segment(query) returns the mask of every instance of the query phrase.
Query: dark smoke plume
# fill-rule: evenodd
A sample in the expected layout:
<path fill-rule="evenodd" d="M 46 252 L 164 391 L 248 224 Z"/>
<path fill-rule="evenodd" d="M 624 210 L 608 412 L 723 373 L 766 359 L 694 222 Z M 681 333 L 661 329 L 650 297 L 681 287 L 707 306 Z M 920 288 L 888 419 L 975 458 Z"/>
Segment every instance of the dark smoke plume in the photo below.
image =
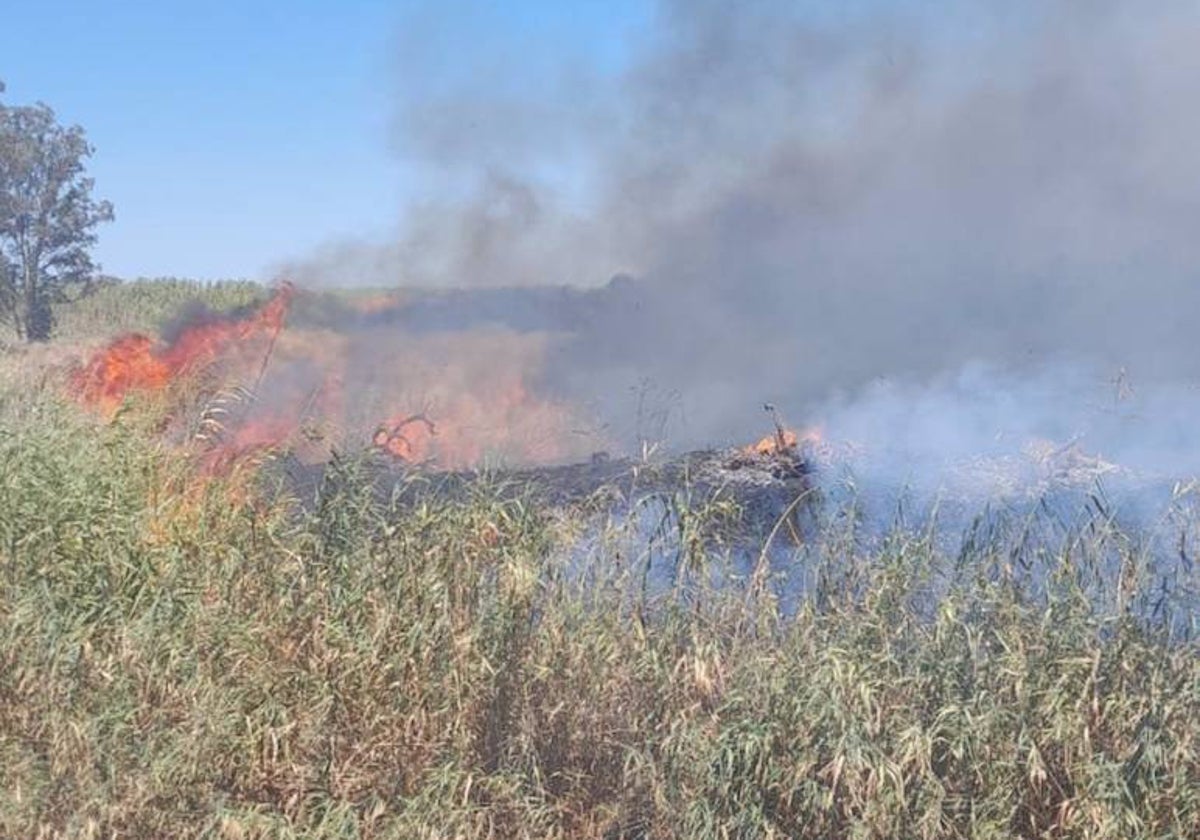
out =
<path fill-rule="evenodd" d="M 913 4 L 851 3 L 851 13 L 814 12 L 819 4 L 749 0 L 665 0 L 619 73 L 523 62 L 520 45 L 491 44 L 477 65 L 462 50 L 449 57 L 461 73 L 428 92 L 419 79 L 447 77 L 418 33 L 410 36 L 396 146 L 427 186 L 395 244 L 356 261 L 375 268 L 366 282 L 473 289 L 564 284 L 594 288 L 546 305 L 546 293 L 490 292 L 479 320 L 563 334 L 548 376 L 557 389 L 593 406 L 625 434 L 634 432 L 631 406 L 650 389 L 680 409 L 670 433 L 679 444 L 747 436 L 765 399 L 780 405 L 790 417 L 882 433 L 872 418 L 892 417 L 891 432 L 914 447 L 935 447 L 953 426 L 955 446 L 989 442 L 1008 429 L 1082 436 L 1100 428 L 1080 406 L 1060 404 L 1087 390 L 1086 405 L 1102 404 L 1117 373 L 1138 387 L 1120 410 L 1157 409 L 1140 431 L 1143 449 L 1184 451 L 1181 405 L 1197 402 L 1188 384 L 1200 369 L 1200 110 L 1200 10 L 1191 3 L 1076 2 L 960 4 L 955 13 L 911 12 Z M 355 247 L 300 269 L 301 281 L 337 275 Z M 894 409 L 906 393 L 914 404 L 943 407 L 925 416 Z M 977 371 L 965 392 L 959 371 Z"/>

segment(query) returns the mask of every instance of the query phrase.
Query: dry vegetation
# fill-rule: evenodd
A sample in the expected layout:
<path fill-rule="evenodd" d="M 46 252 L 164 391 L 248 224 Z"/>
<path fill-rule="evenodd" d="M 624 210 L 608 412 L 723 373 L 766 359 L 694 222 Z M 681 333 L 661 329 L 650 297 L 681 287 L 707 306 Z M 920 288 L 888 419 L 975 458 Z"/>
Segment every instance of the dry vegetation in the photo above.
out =
<path fill-rule="evenodd" d="M 480 487 L 471 499 L 401 509 L 369 492 L 352 457 L 334 465 L 313 505 L 248 492 L 245 471 L 195 487 L 183 457 L 147 437 L 156 407 L 132 406 L 111 424 L 99 424 L 62 399 L 58 381 L 31 355 L 0 360 L 0 837 L 613 838 L 1156 838 L 1200 836 L 1200 662 L 1194 642 L 1130 606 L 1156 594 L 1136 539 L 1103 519 L 1046 539 L 979 538 L 961 555 L 947 556 L 929 531 L 899 530 L 865 549 L 850 523 L 832 523 L 820 550 L 799 554 L 813 587 L 799 609 L 784 610 L 775 587 L 691 585 L 646 595 L 642 559 L 598 539 L 586 553 L 567 549 L 577 524 Z M 179 301 L 177 286 L 115 288 L 70 316 L 69 341 L 170 316 Z M 220 307 L 247 301 L 253 288 L 192 288 Z M 689 563 L 728 563 L 713 547 Z M 706 509 L 698 503 L 687 521 L 703 525 Z"/>

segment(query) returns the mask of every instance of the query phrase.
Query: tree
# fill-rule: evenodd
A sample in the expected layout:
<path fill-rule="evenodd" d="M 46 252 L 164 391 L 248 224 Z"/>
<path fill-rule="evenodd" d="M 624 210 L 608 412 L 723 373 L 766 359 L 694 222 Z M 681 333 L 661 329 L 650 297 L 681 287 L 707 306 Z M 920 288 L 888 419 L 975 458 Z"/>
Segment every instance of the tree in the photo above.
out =
<path fill-rule="evenodd" d="M 84 161 L 94 152 L 80 126 L 61 127 L 53 111 L 43 104 L 15 107 L 0 102 L 0 318 L 12 324 L 20 337 L 32 342 L 48 340 L 53 324 L 51 304 L 65 298 L 70 287 L 88 283 L 96 270 L 89 251 L 96 241 L 95 227 L 114 218 L 112 204 L 92 198 L 93 180 L 85 175 Z"/>

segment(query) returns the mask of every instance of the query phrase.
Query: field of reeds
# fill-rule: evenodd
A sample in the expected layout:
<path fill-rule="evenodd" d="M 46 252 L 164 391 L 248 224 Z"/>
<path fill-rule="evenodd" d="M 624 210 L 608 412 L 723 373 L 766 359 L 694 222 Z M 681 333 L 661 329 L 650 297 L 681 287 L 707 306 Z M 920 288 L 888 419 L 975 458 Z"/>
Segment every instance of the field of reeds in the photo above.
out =
<path fill-rule="evenodd" d="M 88 415 L 66 398 L 55 366 L 72 347 L 131 326 L 154 329 L 196 295 L 218 308 L 245 304 L 262 290 L 153 284 L 115 287 L 60 318 L 64 346 L 53 352 L 9 351 L 0 361 L 0 836 L 16 838 L 1036 838 L 1184 838 L 1200 836 L 1200 661 L 1186 602 L 1164 607 L 1163 583 L 1142 540 L 1097 504 L 1091 517 L 1067 528 L 1038 518 L 983 529 L 951 551 L 928 522 L 877 529 L 866 539 L 852 516 L 828 514 L 814 544 L 771 551 L 771 563 L 743 564 L 718 537 L 728 509 L 680 492 L 671 521 L 674 543 L 640 552 L 619 517 L 540 508 L 483 480 L 466 496 L 411 505 L 380 497 L 362 475 L 362 456 L 349 451 L 331 465 L 313 499 L 293 499 L 252 464 L 198 483 L 185 456 L 153 438 L 156 405 L 132 404 L 109 423 Z M 789 591 L 802 565 L 803 594 Z"/>

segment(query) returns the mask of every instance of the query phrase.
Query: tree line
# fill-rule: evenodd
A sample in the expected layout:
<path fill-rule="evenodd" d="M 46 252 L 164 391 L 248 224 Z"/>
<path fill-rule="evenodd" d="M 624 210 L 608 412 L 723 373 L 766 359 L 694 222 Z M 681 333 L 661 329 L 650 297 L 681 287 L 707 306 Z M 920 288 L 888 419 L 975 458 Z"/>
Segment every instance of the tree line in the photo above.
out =
<path fill-rule="evenodd" d="M 94 151 L 80 125 L 63 126 L 47 104 L 11 105 L 4 101 L 5 86 L 0 80 L 0 320 L 10 325 L 21 339 L 32 342 L 48 340 L 54 327 L 53 304 L 68 299 L 73 289 L 86 288 L 99 270 L 91 257 L 98 225 L 114 219 L 112 203 L 93 197 L 94 180 L 87 175 L 85 163 Z"/>

